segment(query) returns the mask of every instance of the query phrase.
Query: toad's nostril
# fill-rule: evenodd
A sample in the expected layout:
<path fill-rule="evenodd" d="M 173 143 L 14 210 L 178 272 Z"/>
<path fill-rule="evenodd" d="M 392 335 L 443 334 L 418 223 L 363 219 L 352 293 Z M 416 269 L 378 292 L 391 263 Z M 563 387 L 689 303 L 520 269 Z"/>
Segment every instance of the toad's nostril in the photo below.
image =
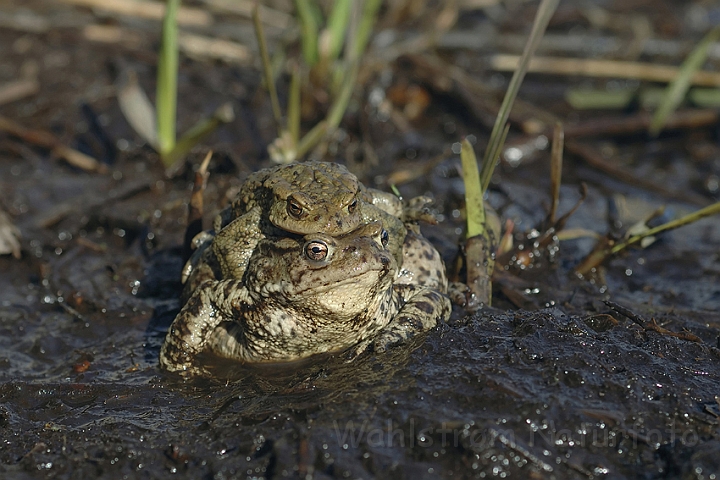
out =
<path fill-rule="evenodd" d="M 357 247 L 355 246 L 349 246 L 344 249 L 344 252 L 349 253 L 354 253 L 357 249 Z"/>
<path fill-rule="evenodd" d="M 390 258 L 385 256 L 382 256 L 381 258 L 381 262 L 384 267 L 387 267 L 390 263 Z"/>

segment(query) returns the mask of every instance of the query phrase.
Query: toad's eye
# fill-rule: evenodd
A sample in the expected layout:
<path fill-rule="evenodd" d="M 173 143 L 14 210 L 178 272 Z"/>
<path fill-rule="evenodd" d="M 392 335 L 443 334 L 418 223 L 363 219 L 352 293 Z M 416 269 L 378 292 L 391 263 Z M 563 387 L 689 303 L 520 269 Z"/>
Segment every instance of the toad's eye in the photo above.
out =
<path fill-rule="evenodd" d="M 387 231 L 388 230 L 383 229 L 381 233 L 381 243 L 383 247 L 387 247 L 389 240 L 389 235 Z"/>
<path fill-rule="evenodd" d="M 309 241 L 305 246 L 305 253 L 307 257 L 311 260 L 316 261 L 321 261 L 325 260 L 328 254 L 328 248 L 327 244 L 321 241 L 317 240 Z"/>
<path fill-rule="evenodd" d="M 287 203 L 287 210 L 288 214 L 297 219 L 302 218 L 304 214 L 304 210 L 302 206 L 293 198 L 288 198 Z"/>
<path fill-rule="evenodd" d="M 356 210 L 357 206 L 357 199 L 354 199 L 348 206 L 348 211 L 351 215 Z"/>

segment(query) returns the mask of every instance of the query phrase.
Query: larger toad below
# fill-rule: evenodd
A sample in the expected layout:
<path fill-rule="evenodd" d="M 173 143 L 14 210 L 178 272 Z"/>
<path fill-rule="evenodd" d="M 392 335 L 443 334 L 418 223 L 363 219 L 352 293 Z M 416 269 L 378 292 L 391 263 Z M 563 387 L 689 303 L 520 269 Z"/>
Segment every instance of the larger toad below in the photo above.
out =
<path fill-rule="evenodd" d="M 267 362 L 290 361 L 325 352 L 341 351 L 355 345 L 358 352 L 366 347 L 380 332 L 381 346 L 430 328 L 449 315 L 450 303 L 445 295 L 416 281 L 397 282 L 398 264 L 387 248 L 387 233 L 379 222 L 373 222 L 337 238 L 324 234 L 314 234 L 303 237 L 267 238 L 260 241 L 249 263 L 244 281 L 236 279 L 206 281 L 196 290 L 173 322 L 160 353 L 160 363 L 167 370 L 201 374 L 204 370 L 196 361 L 197 355 L 204 351 L 246 362 Z M 442 270 L 442 263 L 437 256 L 434 268 Z M 416 242 L 415 237 L 408 235 L 407 242 Z"/>

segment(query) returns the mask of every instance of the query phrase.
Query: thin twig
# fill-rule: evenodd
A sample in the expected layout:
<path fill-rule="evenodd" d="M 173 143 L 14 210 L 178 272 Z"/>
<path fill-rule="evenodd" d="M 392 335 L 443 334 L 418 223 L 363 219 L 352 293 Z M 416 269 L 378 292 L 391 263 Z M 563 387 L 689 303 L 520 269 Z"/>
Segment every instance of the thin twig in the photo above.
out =
<path fill-rule="evenodd" d="M 632 115 L 606 115 L 583 121 L 575 124 L 565 125 L 565 137 L 570 138 L 601 136 L 633 135 L 647 130 L 651 121 L 651 114 L 647 112 L 640 112 Z M 692 129 L 715 124 L 720 120 L 720 114 L 714 109 L 690 109 L 675 112 L 666 119 L 665 130 L 688 128 Z"/>
<path fill-rule="evenodd" d="M 209 174 L 207 170 L 208 166 L 213 154 L 211 149 L 206 155 L 203 161 L 195 174 L 193 189 L 188 207 L 187 225 L 184 238 L 183 247 L 183 259 L 187 262 L 192 252 L 192 241 L 194 237 L 204 229 L 202 221 L 203 217 L 204 209 L 203 195 L 206 187 Z"/>
<path fill-rule="evenodd" d="M 227 13 L 239 15 L 251 19 L 252 17 L 252 12 L 256 2 L 252 0 L 202 0 L 208 7 L 221 13 Z M 260 5 L 260 16 L 262 20 L 267 26 L 279 29 L 286 29 L 292 26 L 295 21 L 291 14 L 264 5 Z"/>
<path fill-rule="evenodd" d="M 551 155 L 551 167 L 550 171 L 551 187 L 551 202 L 550 211 L 548 216 L 550 225 L 555 224 L 556 218 L 556 214 L 559 203 L 559 197 L 561 181 L 563 156 L 564 132 L 562 123 L 558 122 L 555 126 L 553 137 Z"/>
<path fill-rule="evenodd" d="M 699 337 L 687 331 L 681 332 L 674 332 L 664 328 L 657 324 L 656 320 L 653 317 L 650 321 L 646 321 L 641 317 L 629 309 L 612 301 L 605 301 L 604 303 L 613 310 L 628 318 L 647 331 L 653 331 L 660 334 L 671 336 L 684 340 L 691 341 L 697 343 L 703 343 Z"/>
<path fill-rule="evenodd" d="M 50 149 L 53 154 L 65 159 L 69 164 L 87 171 L 95 171 L 99 173 L 107 173 L 107 166 L 99 162 L 95 159 L 83 153 L 66 146 L 54 135 L 47 131 L 27 129 L 7 118 L 0 116 L 0 131 L 4 131 L 19 138 L 24 141 L 41 147 Z"/>

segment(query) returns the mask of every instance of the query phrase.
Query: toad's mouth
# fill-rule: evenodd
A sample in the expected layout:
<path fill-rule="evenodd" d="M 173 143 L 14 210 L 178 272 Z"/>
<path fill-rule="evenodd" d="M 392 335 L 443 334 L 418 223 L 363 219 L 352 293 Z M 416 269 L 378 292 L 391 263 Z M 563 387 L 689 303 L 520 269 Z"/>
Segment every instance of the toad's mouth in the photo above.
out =
<path fill-rule="evenodd" d="M 294 294 L 301 295 L 311 294 L 314 295 L 335 291 L 344 287 L 352 286 L 358 288 L 362 285 L 369 288 L 374 285 L 381 285 L 383 281 L 392 271 L 388 268 L 377 268 L 373 269 L 365 269 L 361 271 L 353 272 L 350 275 L 325 281 L 325 282 L 320 281 L 314 282 L 306 288 L 296 290 Z M 357 291 L 355 295 L 359 296 L 361 292 Z"/>

